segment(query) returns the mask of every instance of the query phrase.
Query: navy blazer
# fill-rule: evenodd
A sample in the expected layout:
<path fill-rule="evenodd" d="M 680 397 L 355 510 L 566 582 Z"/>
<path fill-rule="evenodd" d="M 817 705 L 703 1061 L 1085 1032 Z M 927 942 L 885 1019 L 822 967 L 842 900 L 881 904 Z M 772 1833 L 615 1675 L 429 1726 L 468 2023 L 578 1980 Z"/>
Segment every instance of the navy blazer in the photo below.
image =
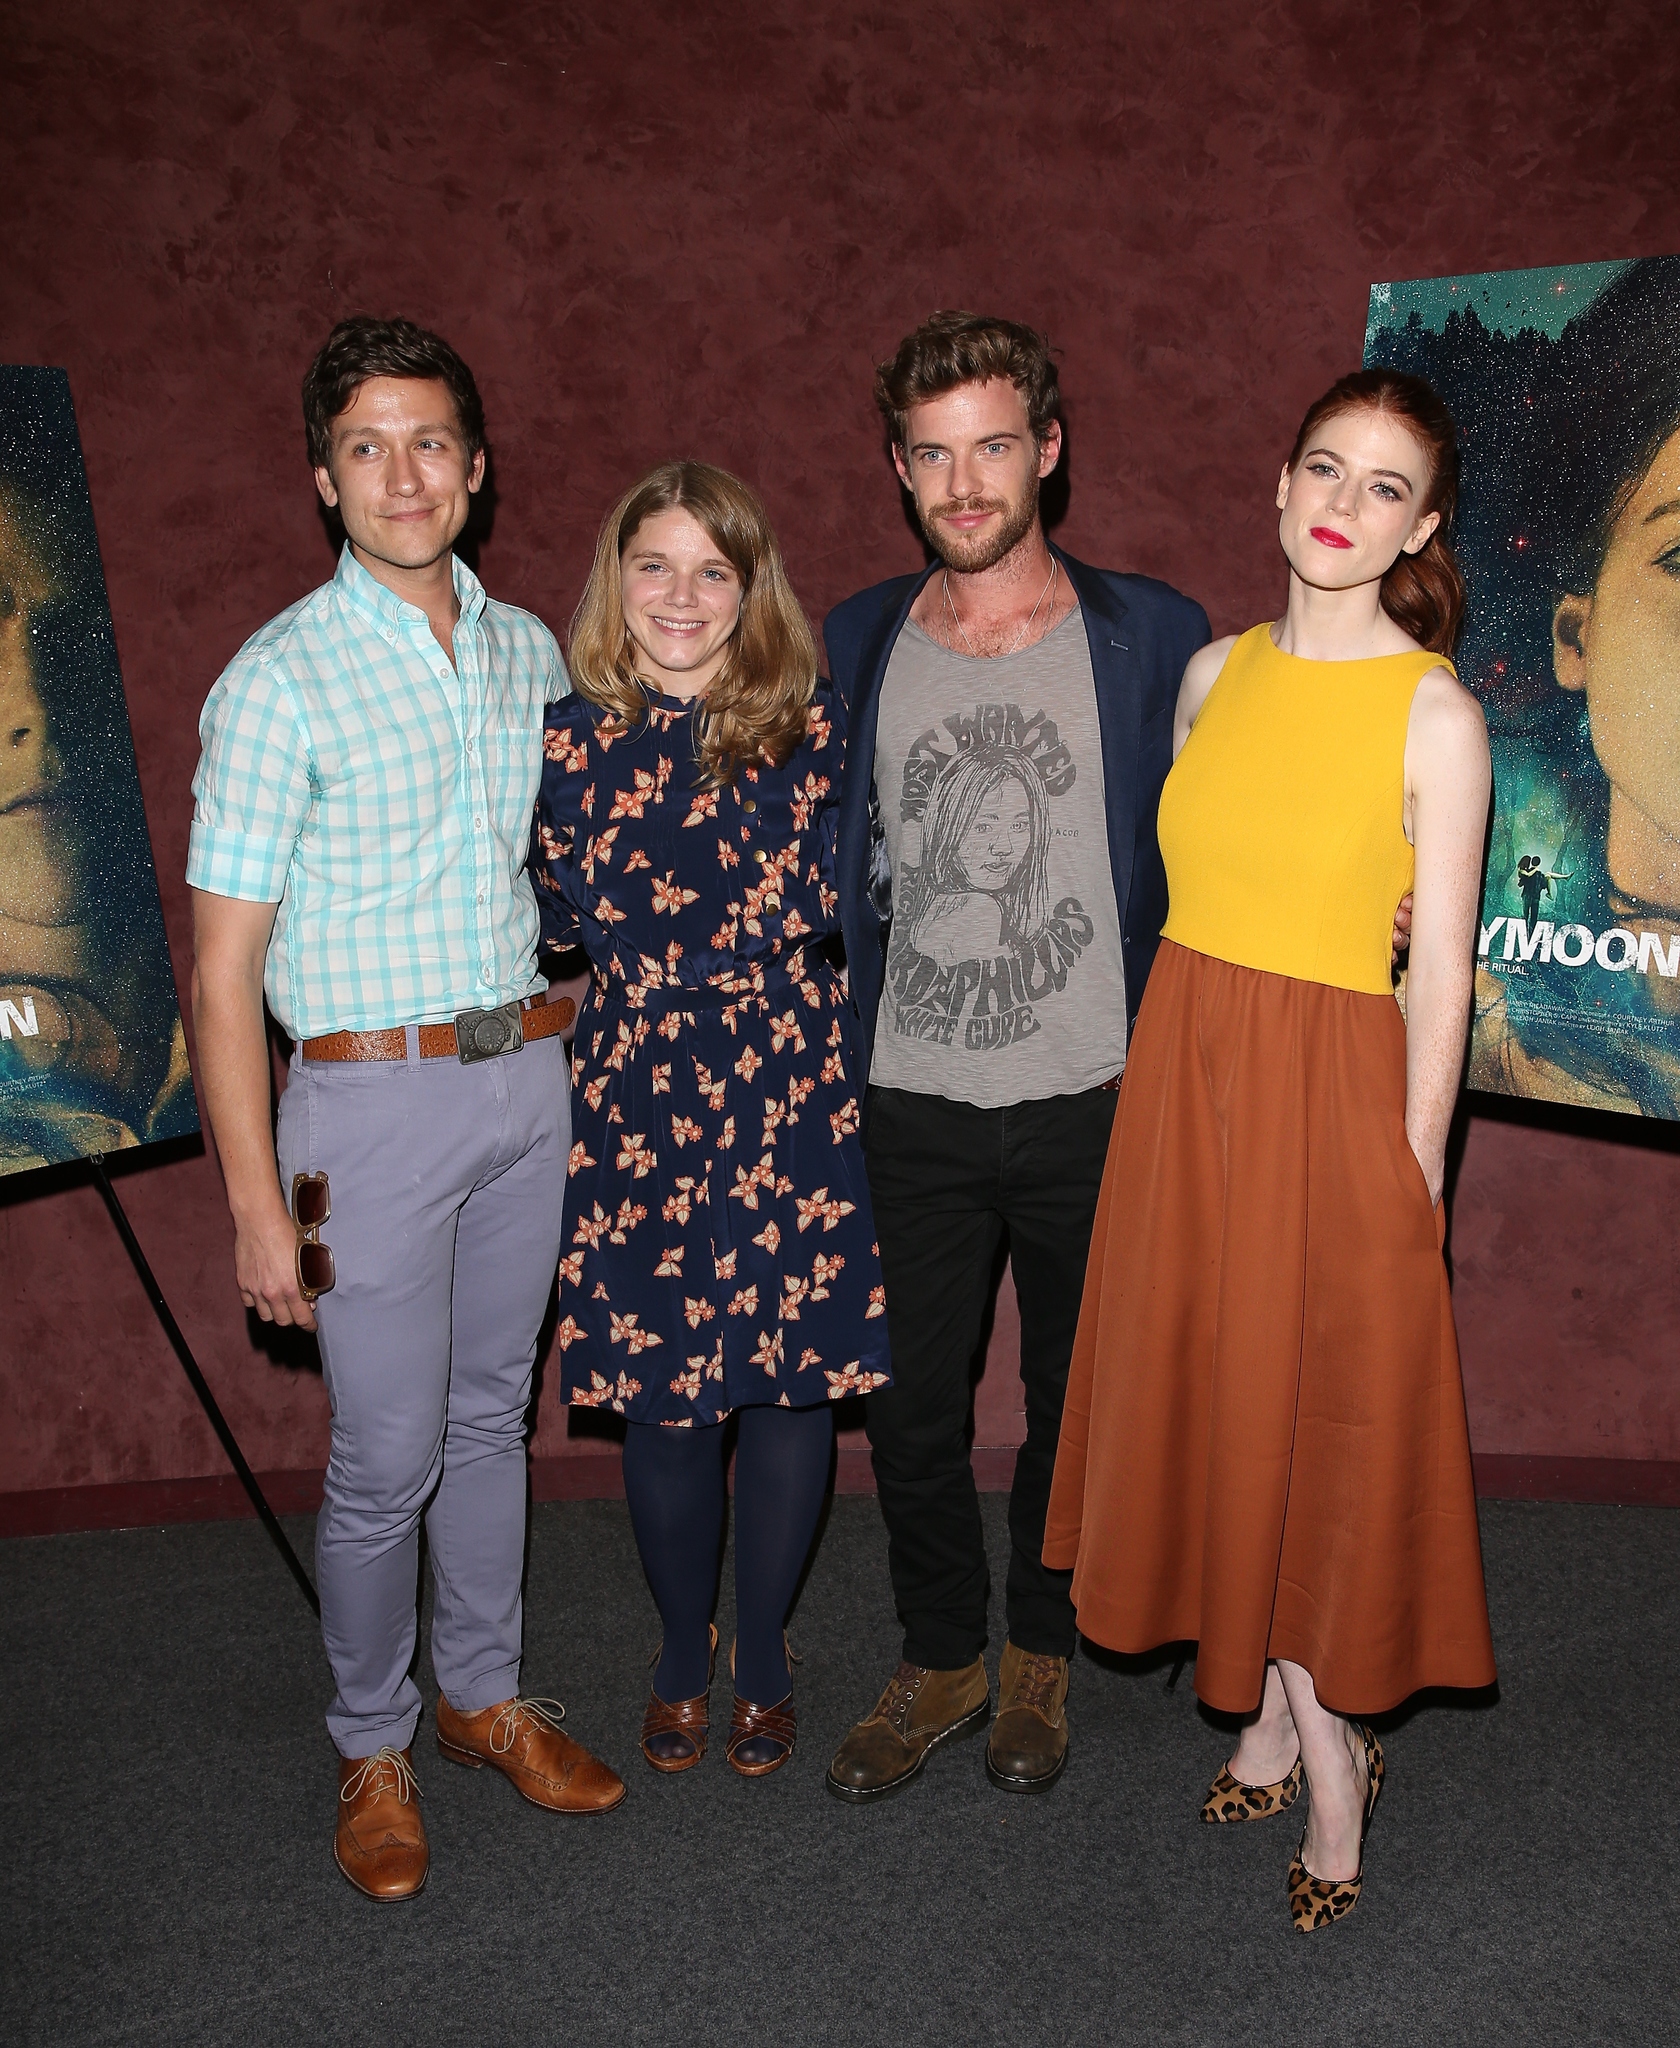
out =
<path fill-rule="evenodd" d="M 1179 686 L 1187 661 L 1211 636 L 1204 608 L 1156 579 L 1091 568 L 1052 546 L 1080 604 L 1089 642 L 1100 729 L 1109 844 L 1122 939 L 1130 1035 L 1167 913 L 1167 883 L 1156 835 L 1160 791 L 1172 762 L 1172 724 Z M 893 648 L 919 592 L 934 572 L 935 563 L 919 574 L 890 579 L 845 601 L 827 616 L 824 629 L 831 678 L 849 713 L 837 837 L 837 880 L 853 1003 L 861 1028 L 857 1054 L 859 1088 L 866 1086 L 884 977 L 887 931 L 869 896 L 870 806 L 880 691 Z"/>

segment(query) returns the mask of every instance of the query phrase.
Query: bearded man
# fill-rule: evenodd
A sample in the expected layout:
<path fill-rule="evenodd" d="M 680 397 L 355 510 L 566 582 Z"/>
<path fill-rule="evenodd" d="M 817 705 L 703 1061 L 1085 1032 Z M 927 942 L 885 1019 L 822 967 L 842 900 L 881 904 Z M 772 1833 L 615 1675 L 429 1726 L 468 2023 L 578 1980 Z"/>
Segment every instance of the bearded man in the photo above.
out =
<path fill-rule="evenodd" d="M 1152 578 L 1089 568 L 1046 541 L 1038 498 L 1062 451 L 1057 370 L 1039 333 L 1003 319 L 939 312 L 906 338 L 875 380 L 895 463 L 934 560 L 839 605 L 824 624 L 832 677 L 851 710 L 837 849 L 843 923 L 867 1087 L 864 1133 L 891 1328 L 894 1386 L 868 1399 L 867 1423 L 903 1640 L 902 1660 L 873 1711 L 845 1737 L 827 1775 L 836 1796 L 867 1801 L 905 1785 L 937 1743 L 986 1726 L 991 1703 L 984 1651 L 990 1578 L 969 1451 L 970 1380 L 1000 1244 L 1007 1235 L 1020 1311 L 1027 1427 L 1010 1494 L 1006 1642 L 985 1765 L 994 1785 L 1022 1793 L 1049 1788 L 1066 1764 L 1068 1661 L 1076 1641 L 1068 1574 L 1042 1564 L 1044 1522 L 1092 1227 L 1126 1047 L 1168 907 L 1155 815 L 1172 756 L 1173 704 L 1186 661 L 1210 636 L 1203 608 Z"/>

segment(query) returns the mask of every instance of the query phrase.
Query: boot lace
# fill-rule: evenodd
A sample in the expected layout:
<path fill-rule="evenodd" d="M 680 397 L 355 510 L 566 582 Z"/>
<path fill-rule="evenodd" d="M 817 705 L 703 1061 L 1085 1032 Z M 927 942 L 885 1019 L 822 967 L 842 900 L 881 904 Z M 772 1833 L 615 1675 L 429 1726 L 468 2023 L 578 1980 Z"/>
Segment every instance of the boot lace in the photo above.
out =
<path fill-rule="evenodd" d="M 875 1716 L 893 1726 L 902 1736 L 907 1730 L 911 1709 L 928 1675 L 928 1671 L 902 1661 L 887 1685 L 875 1711 Z"/>
<path fill-rule="evenodd" d="M 1025 1653 L 1023 1657 L 1009 1704 L 1039 1710 L 1049 1710 L 1062 1673 L 1062 1659 L 1049 1655 Z"/>
<path fill-rule="evenodd" d="M 411 1796 L 422 1797 L 411 1767 L 403 1753 L 386 1745 L 362 1761 L 361 1766 L 341 1787 L 340 1798 L 343 1803 L 355 1803 L 365 1786 L 371 1798 L 388 1789 L 395 1791 L 401 1803 L 408 1804 Z M 388 1772 L 392 1781 L 388 1787 L 385 1781 Z"/>
<path fill-rule="evenodd" d="M 489 1735 L 489 1745 L 493 1753 L 504 1756 L 527 1726 L 540 1731 L 557 1732 L 566 1712 L 564 1705 L 556 1700 L 544 1698 L 516 1698 L 503 1707 L 492 1723 Z"/>

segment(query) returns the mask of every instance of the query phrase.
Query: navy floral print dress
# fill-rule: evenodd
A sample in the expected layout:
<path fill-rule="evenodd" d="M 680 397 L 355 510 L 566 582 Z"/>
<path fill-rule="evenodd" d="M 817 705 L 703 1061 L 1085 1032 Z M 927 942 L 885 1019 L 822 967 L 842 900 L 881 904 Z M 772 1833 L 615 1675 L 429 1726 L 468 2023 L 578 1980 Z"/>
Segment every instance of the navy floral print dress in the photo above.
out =
<path fill-rule="evenodd" d="M 647 718 L 630 730 L 578 695 L 548 706 L 533 869 L 546 944 L 587 948 L 595 984 L 578 1020 L 573 1059 L 573 1138 L 559 1294 L 562 1399 L 648 1423 L 711 1425 L 739 1405 L 808 1406 L 885 1385 L 889 1376 L 884 1294 L 859 1136 L 847 992 L 818 947 L 838 926 L 833 856 L 843 736 L 826 684 L 811 707 L 807 737 L 785 766 L 742 769 L 732 787 L 709 787 L 696 761 L 693 706 L 651 693 Z"/>

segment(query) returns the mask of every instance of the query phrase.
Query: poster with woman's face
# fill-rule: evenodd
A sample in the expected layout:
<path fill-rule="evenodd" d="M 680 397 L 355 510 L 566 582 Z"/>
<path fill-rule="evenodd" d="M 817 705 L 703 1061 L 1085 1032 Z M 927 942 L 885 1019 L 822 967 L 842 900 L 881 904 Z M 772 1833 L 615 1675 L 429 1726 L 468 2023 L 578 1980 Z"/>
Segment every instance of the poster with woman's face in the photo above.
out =
<path fill-rule="evenodd" d="M 1470 1085 L 1483 1090 L 1680 1119 L 1680 257 L 1382 284 L 1372 288 L 1365 360 L 1422 374 L 1444 397 L 1460 428 L 1464 475 L 1453 541 L 1466 573 L 1470 600 L 1456 665 L 1485 708 L 1493 754 L 1495 803 L 1481 923 Z"/>
<path fill-rule="evenodd" d="M 52 369 L 0 367 L 0 1176 L 193 1132 L 199 1127 L 84 467 L 67 377 Z"/>

